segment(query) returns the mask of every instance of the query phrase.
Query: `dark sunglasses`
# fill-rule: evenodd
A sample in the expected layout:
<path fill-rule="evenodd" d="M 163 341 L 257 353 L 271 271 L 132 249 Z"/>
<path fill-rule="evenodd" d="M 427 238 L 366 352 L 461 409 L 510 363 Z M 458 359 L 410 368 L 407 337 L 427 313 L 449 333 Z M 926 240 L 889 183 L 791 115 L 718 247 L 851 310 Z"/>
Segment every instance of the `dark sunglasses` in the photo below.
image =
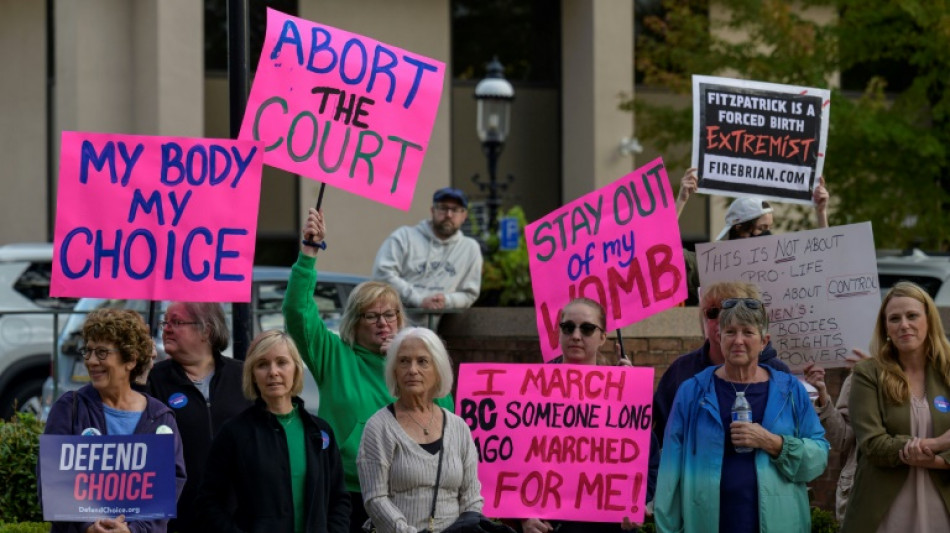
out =
<path fill-rule="evenodd" d="M 560 322 L 559 326 L 562 333 L 566 335 L 572 335 L 576 328 L 579 328 L 583 336 L 588 337 L 594 334 L 598 330 L 602 330 L 604 329 L 594 323 L 585 322 L 578 325 L 571 321 Z"/>
<path fill-rule="evenodd" d="M 735 307 L 741 303 L 746 308 L 754 310 L 758 310 L 763 308 L 762 302 L 753 298 L 730 298 L 722 300 L 721 307 L 714 307 L 706 309 L 704 312 L 706 318 L 712 320 L 718 319 L 721 310 Z"/>

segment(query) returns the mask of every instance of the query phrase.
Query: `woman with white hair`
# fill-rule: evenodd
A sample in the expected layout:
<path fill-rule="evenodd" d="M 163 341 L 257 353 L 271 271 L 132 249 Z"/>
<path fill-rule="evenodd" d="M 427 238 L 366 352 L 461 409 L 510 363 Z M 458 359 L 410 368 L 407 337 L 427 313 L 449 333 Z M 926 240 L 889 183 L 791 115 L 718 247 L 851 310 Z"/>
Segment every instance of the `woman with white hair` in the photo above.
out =
<path fill-rule="evenodd" d="M 384 372 L 387 386 L 396 401 L 384 407 L 369 419 L 364 429 L 357 460 L 358 472 L 366 509 L 377 533 L 429 531 L 438 532 L 449 526 L 465 511 L 481 512 L 483 504 L 477 472 L 478 456 L 470 430 L 464 421 L 449 410 L 439 407 L 434 400 L 449 394 L 453 383 L 451 363 L 443 343 L 435 333 L 425 328 L 407 328 L 397 334 L 388 348 Z"/>

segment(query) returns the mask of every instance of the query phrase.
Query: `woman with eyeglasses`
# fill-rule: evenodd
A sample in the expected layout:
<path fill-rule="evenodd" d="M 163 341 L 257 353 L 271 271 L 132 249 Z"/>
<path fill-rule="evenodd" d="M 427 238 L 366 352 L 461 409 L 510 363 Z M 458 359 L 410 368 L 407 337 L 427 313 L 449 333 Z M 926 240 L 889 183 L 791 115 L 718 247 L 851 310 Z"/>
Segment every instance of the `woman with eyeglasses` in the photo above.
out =
<path fill-rule="evenodd" d="M 950 347 L 937 308 L 929 293 L 911 282 L 898 282 L 883 298 L 871 342 L 871 359 L 857 363 L 853 370 L 849 406 L 852 426 L 858 447 L 856 474 L 842 529 L 844 533 L 872 531 L 908 533 L 950 531 L 950 485 L 947 472 L 950 467 L 950 355 Z"/>
<path fill-rule="evenodd" d="M 175 417 L 169 408 L 156 399 L 131 389 L 133 381 L 145 371 L 150 362 L 153 343 L 147 326 L 141 316 L 132 310 L 114 309 L 100 309 L 89 314 L 82 328 L 83 347 L 81 351 L 91 383 L 75 391 L 67 392 L 53 404 L 45 427 L 44 434 L 69 435 L 83 435 L 92 439 L 100 435 L 166 434 L 173 435 L 176 487 L 176 497 L 180 496 L 186 480 L 182 441 Z M 89 522 L 54 522 L 52 532 L 104 533 L 109 532 L 165 532 L 168 520 L 151 520 L 126 522 L 124 515 L 100 518 Z"/>
<path fill-rule="evenodd" d="M 607 340 L 606 327 L 606 312 L 599 303 L 589 298 L 581 297 L 570 301 L 559 313 L 559 344 L 562 355 L 552 362 L 556 363 L 592 365 L 605 364 L 607 361 L 599 361 L 600 349 Z M 549 533 L 555 531 L 559 533 L 610 533 L 633 529 L 636 525 L 625 517 L 623 523 L 553 521 L 532 518 L 521 520 L 522 533 Z M 653 482 L 656 478 L 655 471 L 656 465 L 651 463 L 648 478 L 647 501 L 652 500 Z M 631 366 L 630 360 L 618 356 L 618 365 Z M 651 446 L 656 446 L 655 436 Z"/>
<path fill-rule="evenodd" d="M 724 359 L 723 365 L 708 368 L 683 383 L 676 395 L 666 430 L 654 503 L 657 531 L 800 532 L 810 531 L 810 509 L 806 484 L 821 475 L 827 464 L 829 444 L 803 384 L 789 374 L 759 365 L 759 355 L 768 341 L 768 318 L 762 301 L 750 298 L 730 298 L 722 301 L 719 316 L 719 339 Z M 733 407 L 738 396 L 744 396 L 751 407 L 751 421 L 733 421 Z"/>
<path fill-rule="evenodd" d="M 313 375 L 321 393 L 319 416 L 330 424 L 339 439 L 347 490 L 351 497 L 350 532 L 359 533 L 368 518 L 364 505 L 356 462 L 360 442 L 365 424 L 377 411 L 395 400 L 386 384 L 384 369 L 386 350 L 397 332 L 406 326 L 405 313 L 398 294 L 391 286 L 383 282 L 369 281 L 360 284 L 349 295 L 341 321 L 339 335 L 329 330 L 323 321 L 313 296 L 317 280 L 316 258 L 326 231 L 323 213 L 311 208 L 302 231 L 303 241 L 298 258 L 292 269 L 282 309 L 288 332 L 294 340 L 305 363 Z M 454 406 L 450 395 L 434 400 L 437 405 L 452 411 Z"/>
<path fill-rule="evenodd" d="M 185 461 L 189 474 L 187 483 L 178 504 L 178 515 L 169 525 L 171 531 L 186 533 L 203 531 L 201 524 L 202 510 L 196 507 L 195 502 L 212 442 L 225 423 L 251 405 L 241 392 L 242 362 L 222 355 L 229 343 L 230 335 L 221 304 L 206 302 L 173 302 L 168 307 L 161 325 L 164 350 L 171 357 L 154 365 L 148 379 L 148 392 L 172 409 L 180 426 L 185 452 Z"/>

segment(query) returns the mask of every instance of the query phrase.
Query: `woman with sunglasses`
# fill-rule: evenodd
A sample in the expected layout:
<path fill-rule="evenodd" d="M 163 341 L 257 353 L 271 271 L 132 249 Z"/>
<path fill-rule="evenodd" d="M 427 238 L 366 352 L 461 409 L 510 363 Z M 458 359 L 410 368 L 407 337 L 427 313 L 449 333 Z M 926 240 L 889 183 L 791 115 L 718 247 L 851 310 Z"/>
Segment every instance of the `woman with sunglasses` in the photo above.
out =
<path fill-rule="evenodd" d="M 658 531 L 801 532 L 810 530 L 810 511 L 806 484 L 820 475 L 826 467 L 829 445 L 804 387 L 793 375 L 758 365 L 759 355 L 768 341 L 768 319 L 762 302 L 756 299 L 735 298 L 722 301 L 719 317 L 719 334 L 724 364 L 706 369 L 683 383 L 676 395 L 667 427 L 661 458 L 654 509 Z M 751 422 L 733 421 L 732 408 L 740 394 L 751 404 Z"/>
<path fill-rule="evenodd" d="M 551 363 L 594 365 L 603 364 L 607 361 L 599 361 L 600 349 L 606 341 L 606 314 L 604 309 L 597 301 L 582 297 L 571 301 L 564 307 L 559 315 L 559 325 L 560 331 L 559 344 L 562 354 Z M 553 531 L 560 533 L 611 533 L 632 529 L 637 526 L 625 517 L 622 523 L 550 521 L 533 518 L 520 521 L 523 533 L 549 533 Z M 653 485 L 652 481 L 656 479 L 655 470 L 657 465 L 651 464 L 648 479 L 647 502 L 652 499 Z M 618 364 L 622 366 L 631 366 L 630 360 L 618 356 Z M 656 446 L 655 437 L 651 446 Z"/>
<path fill-rule="evenodd" d="M 399 296 L 393 287 L 383 282 L 369 281 L 360 284 L 349 295 L 341 321 L 339 334 L 330 331 L 322 319 L 313 296 L 317 280 L 316 258 L 326 231 L 323 213 L 311 208 L 302 231 L 303 242 L 297 261 L 293 266 L 282 308 L 287 330 L 296 344 L 303 360 L 314 377 L 321 394 L 319 416 L 330 424 L 338 438 L 347 488 L 351 498 L 350 532 L 360 533 L 368 517 L 363 500 L 356 461 L 364 426 L 375 413 L 395 400 L 386 384 L 385 373 L 385 353 L 396 333 L 407 325 L 404 310 Z M 451 395 L 435 399 L 435 404 L 452 412 L 454 407 Z"/>
<path fill-rule="evenodd" d="M 950 466 L 950 349 L 934 300 L 921 287 L 909 282 L 899 282 L 885 295 L 880 308 L 871 342 L 872 359 L 860 362 L 854 367 L 849 404 L 851 421 L 858 447 L 857 465 L 853 488 L 841 532 L 863 532 L 867 531 L 912 533 L 950 530 L 950 486 L 946 471 Z"/>
<path fill-rule="evenodd" d="M 132 310 L 100 309 L 89 314 L 82 328 L 83 347 L 81 351 L 91 383 L 75 391 L 67 392 L 53 404 L 44 430 L 45 434 L 68 435 L 82 435 L 91 439 L 101 435 L 168 434 L 173 436 L 176 498 L 180 496 L 186 480 L 186 474 L 182 443 L 175 417 L 171 410 L 160 401 L 132 389 L 132 382 L 143 373 L 150 363 L 153 344 L 148 328 L 141 316 Z M 110 517 L 90 517 L 89 522 L 54 522 L 51 531 L 94 533 L 117 532 L 165 532 L 168 520 L 150 520 L 126 522 L 124 515 Z"/>

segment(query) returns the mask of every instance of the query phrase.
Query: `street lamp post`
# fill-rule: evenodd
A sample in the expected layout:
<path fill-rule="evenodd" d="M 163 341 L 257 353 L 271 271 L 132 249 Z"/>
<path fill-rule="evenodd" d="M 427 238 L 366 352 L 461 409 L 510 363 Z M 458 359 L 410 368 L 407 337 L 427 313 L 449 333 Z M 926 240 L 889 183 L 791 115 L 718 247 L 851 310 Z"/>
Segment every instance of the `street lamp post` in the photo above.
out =
<path fill-rule="evenodd" d="M 487 66 L 487 76 L 477 84 L 474 95 L 477 101 L 477 131 L 488 165 L 488 184 L 481 183 L 477 175 L 472 178 L 482 191 L 488 190 L 489 231 L 494 231 L 496 227 L 498 209 L 501 204 L 499 190 L 503 190 L 508 186 L 497 182 L 497 162 L 510 128 L 510 104 L 514 97 L 514 88 L 504 77 L 502 65 L 495 56 Z"/>

